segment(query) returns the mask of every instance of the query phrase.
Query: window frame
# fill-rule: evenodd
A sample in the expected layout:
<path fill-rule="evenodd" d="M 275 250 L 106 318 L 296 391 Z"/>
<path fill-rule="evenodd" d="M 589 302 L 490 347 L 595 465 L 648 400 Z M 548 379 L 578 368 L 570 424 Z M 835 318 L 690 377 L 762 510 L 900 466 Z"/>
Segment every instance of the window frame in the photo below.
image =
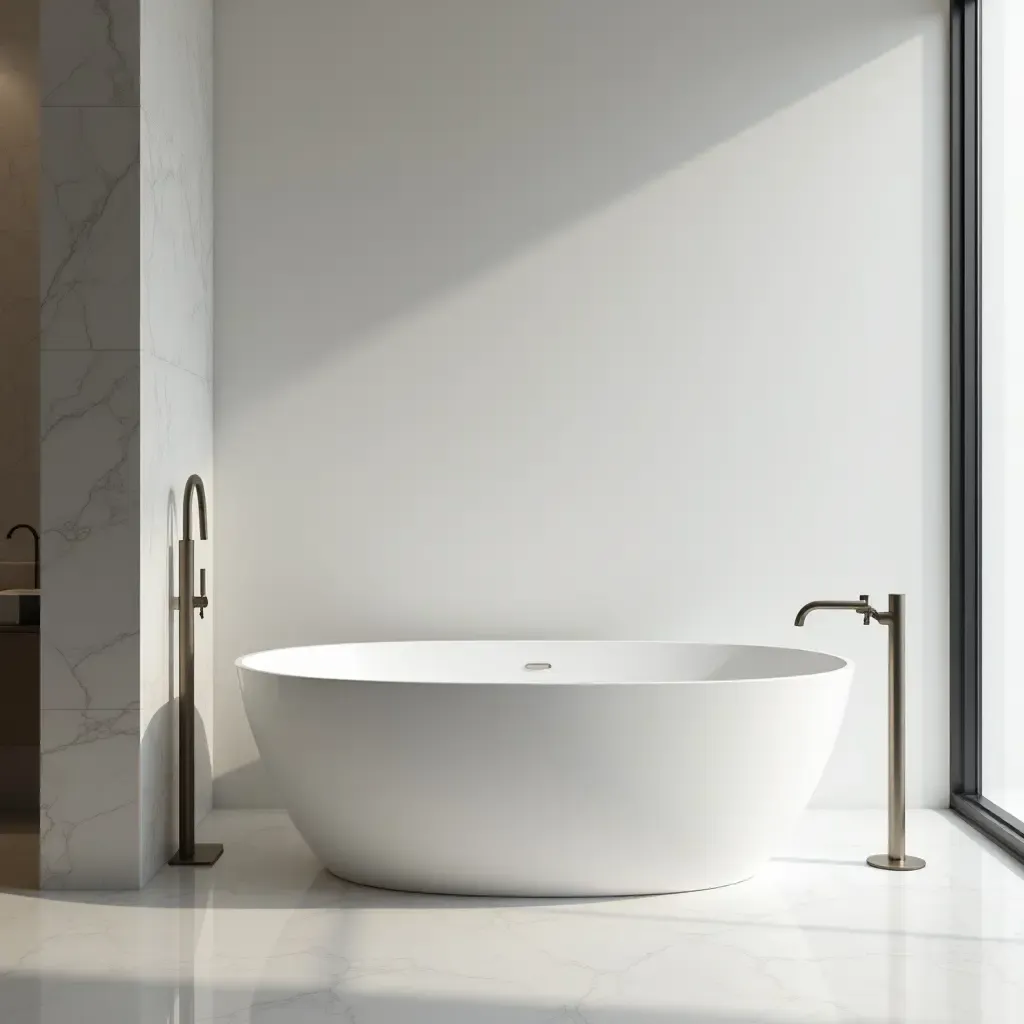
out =
<path fill-rule="evenodd" d="M 982 0 L 951 0 L 950 75 L 950 298 L 950 415 L 950 808 L 1024 864 L 1024 823 L 982 795 L 981 534 L 981 366 L 982 352 L 981 293 L 981 101 L 980 24 Z"/>

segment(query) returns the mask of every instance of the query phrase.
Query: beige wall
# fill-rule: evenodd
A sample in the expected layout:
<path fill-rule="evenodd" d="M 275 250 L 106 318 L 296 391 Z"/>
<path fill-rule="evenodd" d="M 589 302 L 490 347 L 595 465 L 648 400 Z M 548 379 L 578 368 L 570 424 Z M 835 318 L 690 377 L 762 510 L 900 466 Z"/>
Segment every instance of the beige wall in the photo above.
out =
<path fill-rule="evenodd" d="M 18 522 L 39 526 L 39 231 L 38 204 L 39 158 L 39 91 L 38 86 L 39 0 L 4 0 L 0 5 L 0 589 L 32 586 L 33 539 L 24 531 L 8 542 L 6 531 Z M 0 684 L 5 697 L 0 732 L 0 816 L 10 811 L 30 811 L 39 804 L 39 640 L 36 634 L 0 631 Z M 20 836 L 16 850 L 7 835 L 0 837 L 0 871 L 6 885 L 26 878 L 10 871 L 26 859 L 34 864 L 35 839 Z"/>
<path fill-rule="evenodd" d="M 23 521 L 38 526 L 39 516 L 39 239 L 37 198 L 39 174 L 38 0 L 5 0 L 0 6 L 0 588 L 31 585 L 32 542 L 26 531 L 7 542 L 5 535 L 10 526 Z"/>

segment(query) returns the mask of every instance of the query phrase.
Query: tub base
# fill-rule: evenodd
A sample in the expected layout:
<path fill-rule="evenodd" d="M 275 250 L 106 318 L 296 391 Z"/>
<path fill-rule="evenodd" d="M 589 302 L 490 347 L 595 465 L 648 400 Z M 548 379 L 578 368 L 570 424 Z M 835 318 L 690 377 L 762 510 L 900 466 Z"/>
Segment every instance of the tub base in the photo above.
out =
<path fill-rule="evenodd" d="M 478 888 L 468 889 L 464 887 L 439 887 L 426 883 L 388 884 L 389 880 L 352 877 L 351 873 L 328 866 L 327 871 L 339 881 L 367 888 L 429 896 L 511 900 L 571 900 L 622 899 L 674 895 L 724 888 L 751 880 L 756 872 L 728 881 L 720 881 L 713 884 L 697 886 L 658 888 L 650 889 L 646 887 L 628 891 L 620 891 L 614 888 L 607 891 L 578 890 L 572 887 L 553 890 L 516 887 Z"/>

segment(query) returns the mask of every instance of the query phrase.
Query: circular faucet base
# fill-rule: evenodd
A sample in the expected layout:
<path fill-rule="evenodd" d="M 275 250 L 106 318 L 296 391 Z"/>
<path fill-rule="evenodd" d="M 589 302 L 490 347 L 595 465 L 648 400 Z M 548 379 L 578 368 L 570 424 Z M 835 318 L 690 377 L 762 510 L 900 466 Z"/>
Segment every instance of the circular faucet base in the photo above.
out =
<path fill-rule="evenodd" d="M 880 854 L 867 857 L 867 864 L 878 869 L 894 871 L 910 871 L 919 870 L 925 867 L 926 863 L 923 859 L 912 856 L 906 856 L 901 859 L 890 858 L 888 854 Z"/>

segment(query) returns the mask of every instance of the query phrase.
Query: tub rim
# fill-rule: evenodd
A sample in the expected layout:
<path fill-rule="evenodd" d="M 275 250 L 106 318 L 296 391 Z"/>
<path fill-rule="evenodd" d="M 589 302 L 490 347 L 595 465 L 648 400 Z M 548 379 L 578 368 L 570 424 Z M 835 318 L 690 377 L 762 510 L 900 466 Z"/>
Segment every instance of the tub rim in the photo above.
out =
<path fill-rule="evenodd" d="M 235 659 L 234 664 L 241 685 L 241 671 L 293 680 L 321 683 L 360 683 L 398 686 L 467 687 L 555 687 L 678 686 L 768 683 L 831 677 L 848 670 L 852 674 L 856 667 L 853 659 L 815 648 L 717 641 L 651 640 L 609 640 L 493 639 L 445 640 L 435 639 L 380 640 L 298 645 L 270 648 L 248 653 Z M 559 680 L 539 673 L 535 676 L 508 680 L 495 678 L 464 681 L 453 679 L 415 679 L 369 678 L 358 675 L 312 675 L 307 671 L 283 671 L 279 668 L 260 667 L 255 661 L 288 652 L 361 647 L 365 648 L 426 645 L 456 645 L 462 647 L 506 644 L 525 645 L 594 646 L 727 647 L 750 650 L 768 650 L 797 655 L 812 655 L 829 660 L 826 667 L 792 674 L 715 679 L 593 679 Z"/>

